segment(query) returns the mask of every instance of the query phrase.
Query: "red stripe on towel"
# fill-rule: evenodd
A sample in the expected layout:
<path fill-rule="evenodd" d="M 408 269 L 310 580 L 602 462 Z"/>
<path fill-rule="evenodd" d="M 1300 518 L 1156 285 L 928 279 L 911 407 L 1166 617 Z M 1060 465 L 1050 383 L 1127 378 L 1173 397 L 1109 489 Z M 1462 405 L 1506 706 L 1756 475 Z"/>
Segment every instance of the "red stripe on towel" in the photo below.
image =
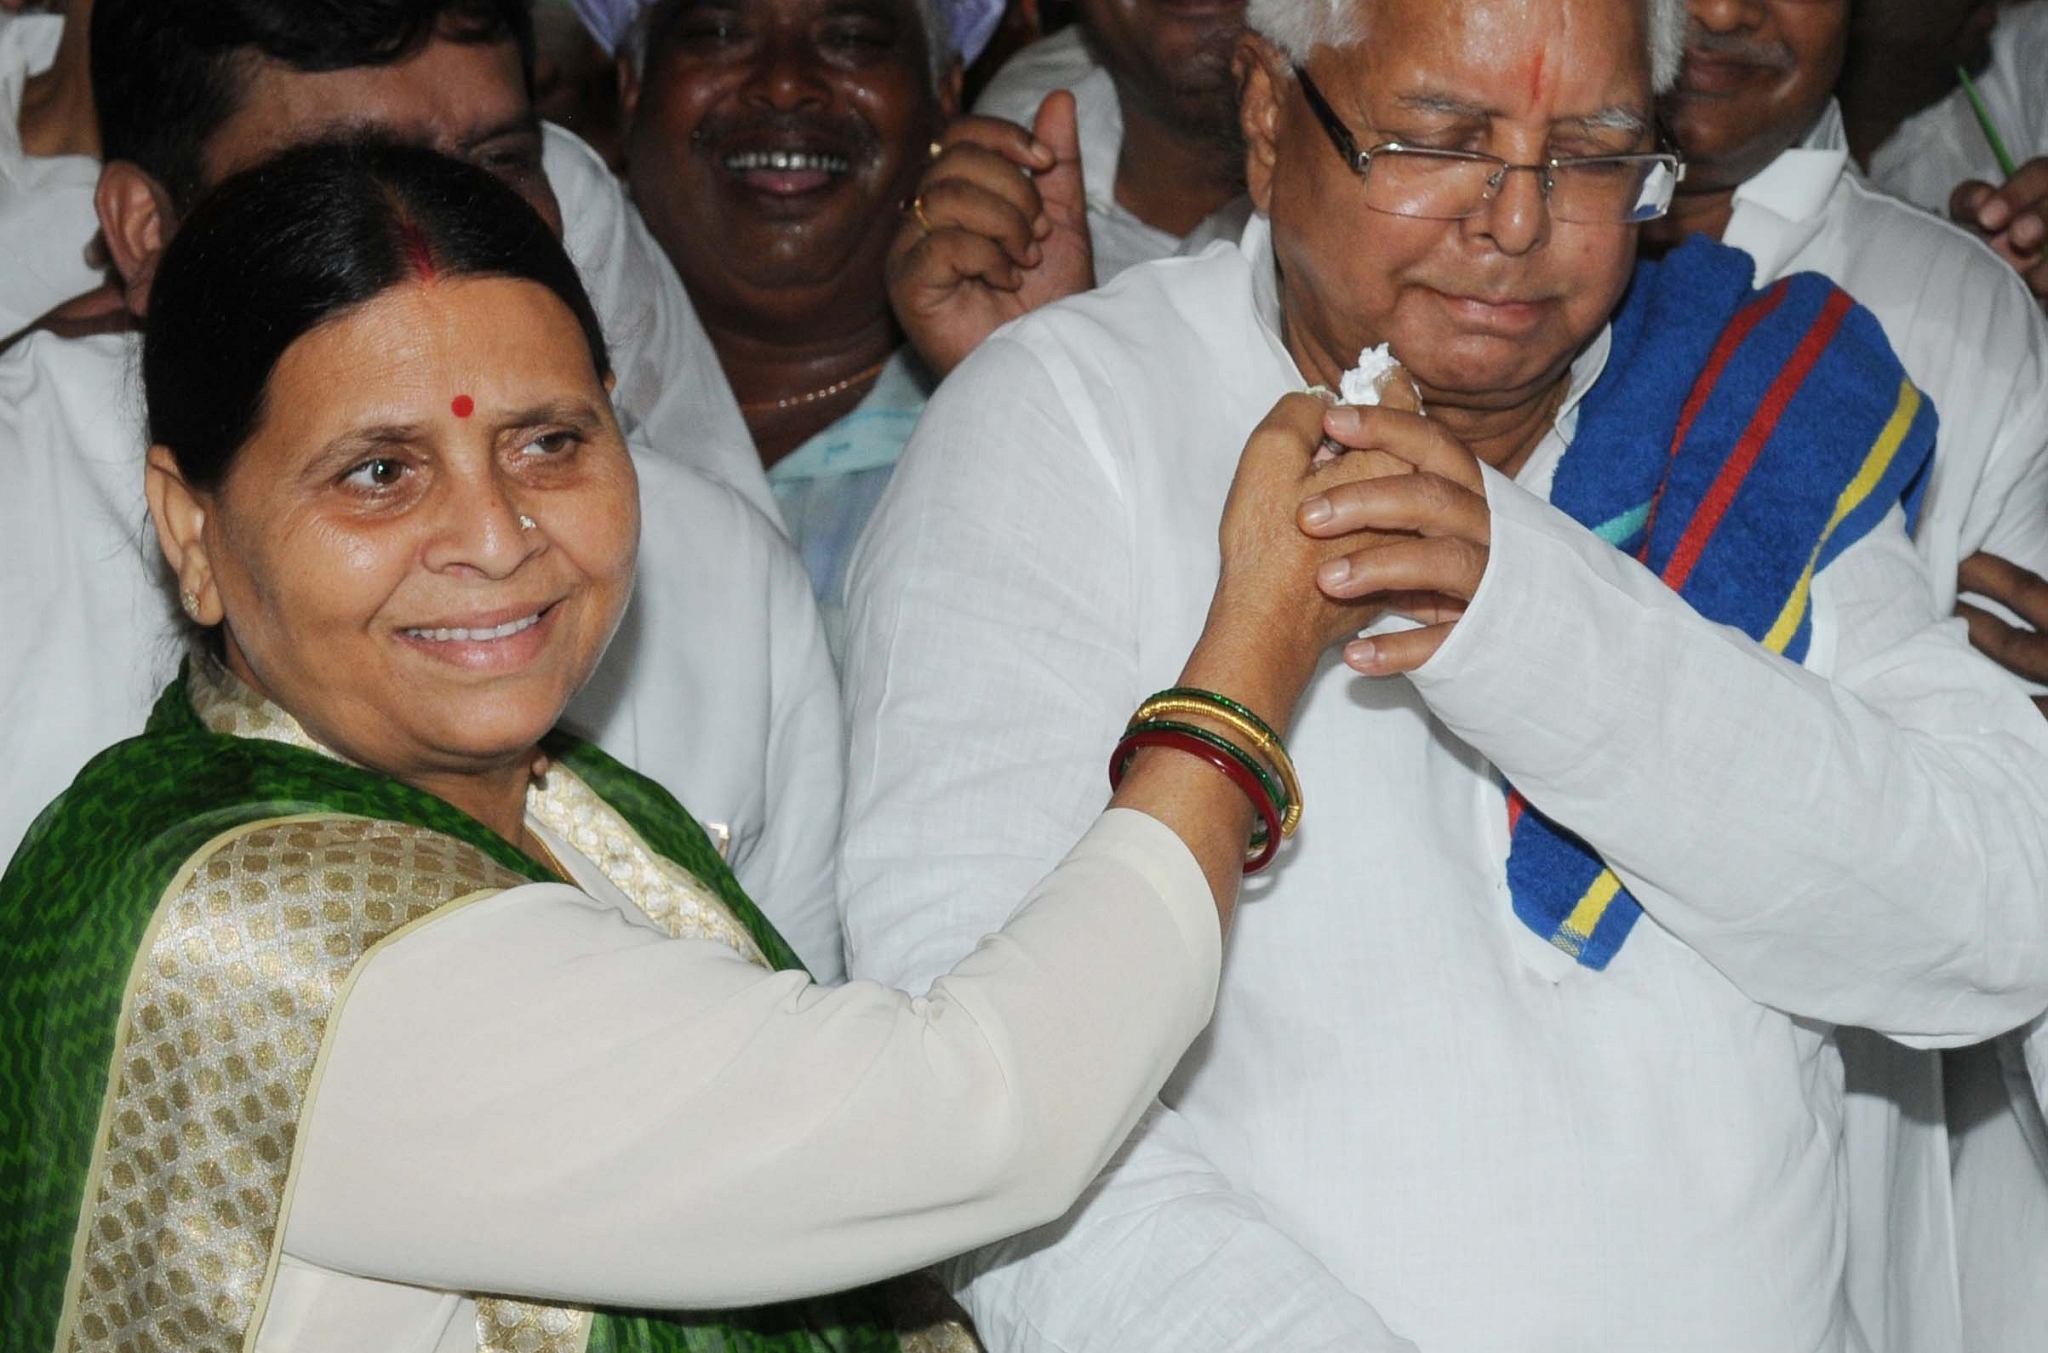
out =
<path fill-rule="evenodd" d="M 1838 288 L 1830 294 L 1819 315 L 1765 395 L 1749 425 L 1695 513 L 1664 572 L 1664 581 L 1675 591 L 1681 590 L 1783 413 L 1846 318 L 1853 301 Z"/>
<path fill-rule="evenodd" d="M 1669 458 L 1675 459 L 1694 422 L 1737 350 L 1755 328 L 1781 304 L 1789 286 L 1789 279 L 1783 279 L 1741 309 L 1725 329 L 1688 396 L 1669 447 Z M 1663 495 L 1663 486 L 1660 482 L 1652 501 L 1638 553 L 1639 561 L 1646 560 Z"/>

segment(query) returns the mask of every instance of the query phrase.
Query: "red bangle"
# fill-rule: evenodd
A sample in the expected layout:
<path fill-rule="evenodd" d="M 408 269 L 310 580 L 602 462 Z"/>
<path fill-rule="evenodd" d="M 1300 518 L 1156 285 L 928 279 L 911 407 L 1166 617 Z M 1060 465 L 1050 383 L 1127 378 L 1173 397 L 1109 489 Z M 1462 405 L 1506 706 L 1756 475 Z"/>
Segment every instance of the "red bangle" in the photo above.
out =
<path fill-rule="evenodd" d="M 1251 772 L 1227 754 L 1189 735 L 1175 731 L 1157 729 L 1132 733 L 1119 742 L 1112 756 L 1109 770 L 1112 791 L 1119 786 L 1133 754 L 1143 747 L 1170 748 L 1200 758 L 1225 774 L 1249 799 L 1262 820 L 1266 830 L 1264 843 L 1247 860 L 1243 872 L 1248 876 L 1267 867 L 1276 855 L 1282 836 L 1280 814 L 1272 799 Z"/>

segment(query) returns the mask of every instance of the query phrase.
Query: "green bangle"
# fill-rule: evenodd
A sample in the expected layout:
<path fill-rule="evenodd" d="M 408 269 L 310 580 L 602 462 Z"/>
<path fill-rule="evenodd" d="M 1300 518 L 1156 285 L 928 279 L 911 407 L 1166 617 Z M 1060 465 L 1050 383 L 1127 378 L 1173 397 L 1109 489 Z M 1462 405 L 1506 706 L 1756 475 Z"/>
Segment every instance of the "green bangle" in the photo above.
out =
<path fill-rule="evenodd" d="M 1176 687 L 1162 691 L 1152 698 L 1173 697 L 1199 700 L 1233 712 L 1252 723 L 1277 745 L 1284 746 L 1284 741 L 1268 724 L 1249 708 L 1219 693 L 1199 688 L 1182 688 Z"/>
<path fill-rule="evenodd" d="M 1251 773 L 1266 791 L 1279 814 L 1284 816 L 1292 802 L 1281 786 L 1263 764 L 1231 740 L 1195 725 L 1168 719 L 1151 719 L 1126 729 L 1124 736 L 1153 731 L 1168 731 L 1191 737 L 1229 755 Z"/>
<path fill-rule="evenodd" d="M 1284 834 L 1291 836 L 1299 825 L 1303 810 L 1303 792 L 1297 771 L 1286 748 L 1274 731 L 1247 708 L 1213 692 L 1176 688 L 1152 696 L 1143 702 L 1130 721 L 1132 725 L 1151 719 L 1196 714 L 1225 725 L 1226 731 L 1248 738 L 1252 750 L 1265 760 L 1277 777 L 1287 800 L 1283 822 Z"/>

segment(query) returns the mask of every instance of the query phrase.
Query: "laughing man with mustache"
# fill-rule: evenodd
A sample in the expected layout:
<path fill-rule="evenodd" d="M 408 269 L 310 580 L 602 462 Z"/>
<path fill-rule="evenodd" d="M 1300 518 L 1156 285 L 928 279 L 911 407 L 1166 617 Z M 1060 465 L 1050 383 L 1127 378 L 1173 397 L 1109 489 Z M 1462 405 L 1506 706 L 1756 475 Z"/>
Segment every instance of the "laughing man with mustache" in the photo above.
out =
<path fill-rule="evenodd" d="M 913 0 L 663 0 L 641 18 L 628 45 L 638 77 L 628 83 L 627 175 L 645 220 L 683 278 L 735 392 L 789 530 L 810 572 L 836 654 L 844 565 L 922 409 L 931 379 L 902 343 L 883 284 L 884 258 L 934 142 L 958 106 L 961 64 L 942 7 Z"/>

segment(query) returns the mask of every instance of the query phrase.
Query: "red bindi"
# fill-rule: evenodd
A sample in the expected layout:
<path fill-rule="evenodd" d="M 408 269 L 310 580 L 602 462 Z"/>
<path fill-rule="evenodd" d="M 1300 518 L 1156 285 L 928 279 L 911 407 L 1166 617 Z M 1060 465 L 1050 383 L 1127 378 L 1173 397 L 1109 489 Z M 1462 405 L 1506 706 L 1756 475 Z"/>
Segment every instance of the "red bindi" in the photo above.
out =
<path fill-rule="evenodd" d="M 470 396 L 463 394 L 455 397 L 451 404 L 452 411 L 457 418 L 465 418 L 470 417 L 474 410 L 474 401 Z"/>

